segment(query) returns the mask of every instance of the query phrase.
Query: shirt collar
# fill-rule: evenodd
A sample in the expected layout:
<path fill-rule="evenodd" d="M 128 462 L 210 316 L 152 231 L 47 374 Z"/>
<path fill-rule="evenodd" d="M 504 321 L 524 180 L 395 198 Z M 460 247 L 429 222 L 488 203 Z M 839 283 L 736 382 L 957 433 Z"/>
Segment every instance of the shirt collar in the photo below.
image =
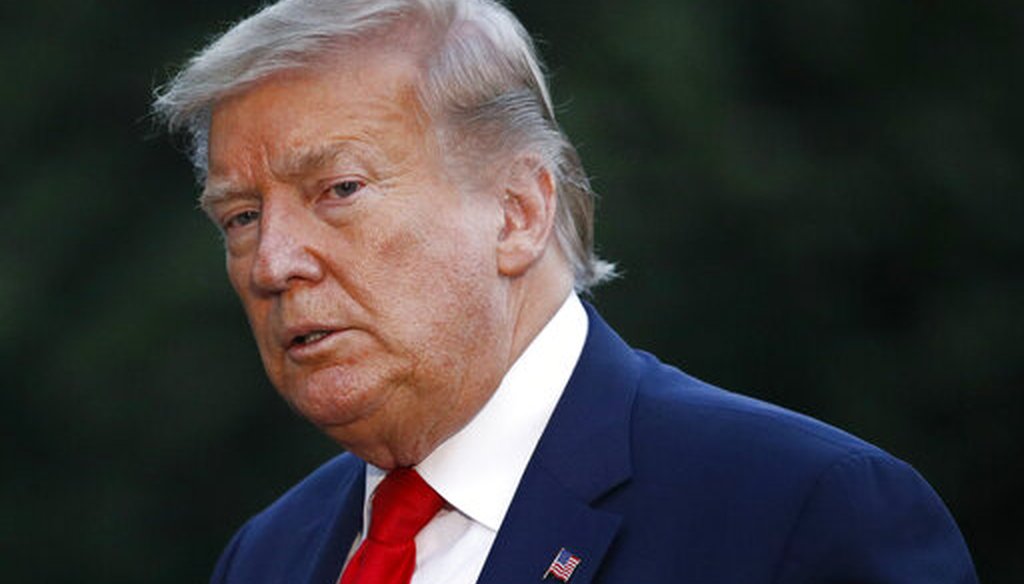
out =
<path fill-rule="evenodd" d="M 581 354 L 587 333 L 588 319 L 579 298 L 573 292 L 506 373 L 498 388 L 486 404 L 468 424 L 441 444 L 416 467 L 421 476 L 453 507 L 473 520 L 494 531 L 498 530 L 511 502 L 522 475 Z M 386 473 L 380 469 L 367 464 L 364 512 L 364 526 L 369 522 L 369 498 Z"/>

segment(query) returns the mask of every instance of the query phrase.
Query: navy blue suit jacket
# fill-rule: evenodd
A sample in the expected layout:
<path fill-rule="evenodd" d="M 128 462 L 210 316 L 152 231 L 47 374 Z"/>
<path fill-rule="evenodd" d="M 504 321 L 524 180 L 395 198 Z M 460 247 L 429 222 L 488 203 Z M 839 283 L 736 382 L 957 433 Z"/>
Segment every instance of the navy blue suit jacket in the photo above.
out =
<path fill-rule="evenodd" d="M 478 581 L 487 584 L 538 583 L 560 548 L 570 550 L 582 560 L 569 582 L 573 584 L 603 583 L 870 584 L 973 583 L 977 581 L 966 546 L 949 512 L 931 488 L 912 468 L 881 450 L 835 428 L 796 413 L 712 387 L 627 346 L 588 306 L 590 329 L 580 361 L 527 468 Z M 233 539 L 216 566 L 214 584 L 334 584 L 361 525 L 365 465 L 347 453 L 327 463 L 246 524 Z"/>

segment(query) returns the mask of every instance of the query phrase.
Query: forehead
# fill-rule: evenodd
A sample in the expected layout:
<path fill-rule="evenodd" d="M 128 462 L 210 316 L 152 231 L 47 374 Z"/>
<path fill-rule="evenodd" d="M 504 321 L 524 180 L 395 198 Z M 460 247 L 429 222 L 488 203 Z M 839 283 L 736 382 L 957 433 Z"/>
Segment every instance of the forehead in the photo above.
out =
<path fill-rule="evenodd" d="M 425 141 L 428 123 L 417 98 L 416 87 L 419 72 L 415 55 L 406 52 L 359 50 L 345 53 L 345 57 L 311 68 L 278 73 L 218 102 L 213 109 L 209 137 L 209 177 L 229 178 L 251 167 L 256 159 L 277 172 L 288 172 L 298 158 L 314 158 L 332 144 L 351 142 L 396 156 Z"/>

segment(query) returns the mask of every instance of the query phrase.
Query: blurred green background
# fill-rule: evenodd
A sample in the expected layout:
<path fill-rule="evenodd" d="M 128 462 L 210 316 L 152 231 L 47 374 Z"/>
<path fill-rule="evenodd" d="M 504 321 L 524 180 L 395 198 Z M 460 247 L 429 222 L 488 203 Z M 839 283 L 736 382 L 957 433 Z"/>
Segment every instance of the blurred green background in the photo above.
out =
<path fill-rule="evenodd" d="M 693 0 L 512 0 L 512 7 L 541 41 L 565 124 L 602 195 L 598 216 L 598 247 L 625 270 L 625 278 L 596 291 L 595 303 L 628 340 L 711 382 L 815 415 L 859 434 L 914 464 L 936 487 L 958 518 L 985 582 L 1014 582 L 1024 570 L 1022 439 L 1024 435 L 1024 119 L 1021 115 L 1024 11 L 1017 0 L 956 2 Z M 191 52 L 258 3 L 245 1 L 36 0 L 0 7 L 0 94 L 3 194 L 0 200 L 0 348 L 6 380 L 0 398 L 4 461 L 0 495 L 0 571 L 5 582 L 179 583 L 204 581 L 227 538 L 244 520 L 337 450 L 285 407 L 265 380 L 242 313 L 224 277 L 219 237 L 194 206 L 196 189 L 179 140 L 168 139 L 147 117 L 150 94 Z"/>

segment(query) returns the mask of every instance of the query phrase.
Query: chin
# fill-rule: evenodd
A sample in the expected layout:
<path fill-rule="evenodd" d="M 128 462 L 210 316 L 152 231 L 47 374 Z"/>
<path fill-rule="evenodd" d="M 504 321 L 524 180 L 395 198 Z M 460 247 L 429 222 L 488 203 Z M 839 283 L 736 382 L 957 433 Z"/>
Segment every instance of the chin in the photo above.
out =
<path fill-rule="evenodd" d="M 323 428 L 349 425 L 371 416 L 387 402 L 392 390 L 378 378 L 356 368 L 335 366 L 319 370 L 303 379 L 295 380 L 288 384 L 289 389 L 281 393 L 294 409 L 316 426 Z"/>

